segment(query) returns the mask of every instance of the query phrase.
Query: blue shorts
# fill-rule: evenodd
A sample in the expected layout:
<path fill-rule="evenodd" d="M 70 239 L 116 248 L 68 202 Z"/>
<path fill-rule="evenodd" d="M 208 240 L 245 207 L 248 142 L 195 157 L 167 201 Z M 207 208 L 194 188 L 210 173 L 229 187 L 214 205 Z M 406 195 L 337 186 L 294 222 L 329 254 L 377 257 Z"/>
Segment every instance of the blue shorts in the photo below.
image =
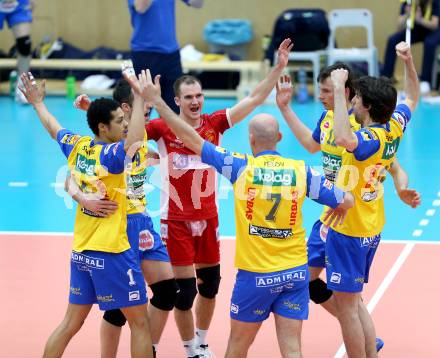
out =
<path fill-rule="evenodd" d="M 368 282 L 369 273 L 372 262 L 378 246 L 380 242 L 380 234 L 373 237 L 353 237 L 341 234 L 329 228 L 326 244 L 326 255 L 327 259 L 326 263 L 327 287 L 332 290 L 346 292 L 362 292 L 363 284 Z"/>
<path fill-rule="evenodd" d="M 246 322 L 260 322 L 266 320 L 271 312 L 290 319 L 301 320 L 306 320 L 308 316 L 309 291 L 308 287 L 309 275 L 307 264 L 290 269 L 271 273 L 259 273 L 242 270 L 238 270 L 231 300 L 230 317 L 236 320 Z"/>
<path fill-rule="evenodd" d="M 143 213 L 131 214 L 127 216 L 127 233 L 130 244 L 135 253 L 137 253 L 139 258 L 139 264 L 141 260 L 149 260 L 170 262 L 169 256 L 166 248 L 159 234 L 154 229 L 152 220 L 147 214 Z"/>
<path fill-rule="evenodd" d="M 129 249 L 121 253 L 110 253 L 95 251 L 84 251 L 80 253 L 72 251 L 71 258 L 71 265 L 70 288 L 69 302 L 73 304 L 82 304 L 84 305 L 98 303 L 101 310 L 108 310 L 144 304 L 147 302 L 146 288 L 145 281 L 133 250 Z"/>
<path fill-rule="evenodd" d="M 308 265 L 311 267 L 325 267 L 325 246 L 328 229 L 328 226 L 324 225 L 319 219 L 314 224 L 311 232 L 307 241 L 308 259 Z"/>
<path fill-rule="evenodd" d="M 11 12 L 4 12 L 0 11 L 0 30 L 2 30 L 5 18 L 10 28 L 17 24 L 21 23 L 32 22 L 32 13 L 30 7 L 29 0 L 19 0 L 18 6 Z"/>

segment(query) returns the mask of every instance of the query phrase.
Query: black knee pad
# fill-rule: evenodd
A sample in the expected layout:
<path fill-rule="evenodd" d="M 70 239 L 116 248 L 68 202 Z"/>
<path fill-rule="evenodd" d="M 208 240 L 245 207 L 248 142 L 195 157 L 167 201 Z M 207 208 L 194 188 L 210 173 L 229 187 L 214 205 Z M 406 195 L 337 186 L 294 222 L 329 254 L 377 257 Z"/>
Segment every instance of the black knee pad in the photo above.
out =
<path fill-rule="evenodd" d="M 309 290 L 310 298 L 314 303 L 319 304 L 326 302 L 332 296 L 333 292 L 333 291 L 328 289 L 326 283 L 322 280 L 319 278 L 309 282 Z"/>
<path fill-rule="evenodd" d="M 18 54 L 25 57 L 30 56 L 31 52 L 31 40 L 30 36 L 24 36 L 16 39 L 16 47 Z"/>
<path fill-rule="evenodd" d="M 117 309 L 112 309 L 114 310 L 108 310 L 104 312 L 103 318 L 109 323 L 115 326 L 120 327 L 124 326 L 126 322 L 126 319 L 121 310 Z"/>
<path fill-rule="evenodd" d="M 221 278 L 220 273 L 220 264 L 215 266 L 202 268 L 196 270 L 196 275 L 198 279 L 201 283 L 197 285 L 199 294 L 204 297 L 209 299 L 213 299 L 217 295 L 219 288 Z"/>
<path fill-rule="evenodd" d="M 171 311 L 174 307 L 176 302 L 179 291 L 179 287 L 175 279 L 171 279 L 160 281 L 150 285 L 150 287 L 153 293 L 153 297 L 151 298 L 150 303 L 155 307 L 161 310 L 167 311 Z"/>
<path fill-rule="evenodd" d="M 177 309 L 184 311 L 190 310 L 192 308 L 194 300 L 197 294 L 196 281 L 196 277 L 181 279 L 175 279 L 179 287 L 179 291 L 175 305 Z"/>

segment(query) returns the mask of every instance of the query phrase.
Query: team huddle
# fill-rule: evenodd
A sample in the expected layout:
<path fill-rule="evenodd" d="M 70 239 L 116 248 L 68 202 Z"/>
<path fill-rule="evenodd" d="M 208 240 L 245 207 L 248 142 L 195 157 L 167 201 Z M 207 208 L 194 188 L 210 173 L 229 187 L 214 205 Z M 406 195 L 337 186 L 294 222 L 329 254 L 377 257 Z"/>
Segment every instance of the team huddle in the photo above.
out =
<path fill-rule="evenodd" d="M 100 334 L 102 357 L 116 357 L 121 329 L 127 320 L 131 331 L 131 357 L 155 357 L 169 312 L 173 312 L 186 357 L 215 357 L 207 343 L 207 334 L 213 316 L 220 283 L 220 253 L 216 196 L 217 171 L 232 183 L 234 195 L 236 238 L 235 266 L 238 270 L 230 304 L 231 326 L 226 357 L 245 357 L 263 321 L 273 312 L 279 348 L 283 357 L 301 357 L 302 322 L 308 318 L 309 300 L 321 305 L 339 320 L 348 357 L 376 357 L 384 342 L 376 334 L 373 321 L 362 300 L 363 285 L 368 282 L 369 273 L 385 221 L 383 183 L 387 171 L 391 173 L 399 197 L 405 204 L 415 207 L 420 203 L 419 193 L 408 188 L 408 177 L 396 160 L 396 152 L 418 101 L 419 85 L 409 46 L 401 41 L 395 50 L 405 67 L 405 101 L 397 105 L 397 91 L 388 79 L 366 76 L 356 79 L 348 66 L 340 62 L 323 69 L 318 78 L 320 97 L 325 109 L 313 131 L 303 124 L 291 107 L 292 87 L 290 76 L 283 75 L 293 43 L 288 38 L 279 45 L 276 64 L 250 94 L 232 107 L 209 114 L 202 114 L 204 99 L 200 80 L 185 74 L 174 83 L 174 92 L 178 115 L 161 99 L 160 76 L 152 78 L 148 69 L 137 75 L 128 63 L 123 68 L 124 79 L 115 88 L 112 99 L 102 98 L 92 101 L 85 96 L 79 96 L 75 106 L 87 111 L 87 122 L 95 138 L 63 128 L 44 105 L 44 81 L 38 85 L 31 73 L 23 74 L 21 90 L 52 138 L 57 141 L 68 162 L 70 173 L 66 181 L 66 190 L 78 202 L 71 259 L 69 303 L 65 317 L 46 342 L 44 357 L 60 357 L 71 339 L 80 329 L 94 302 L 104 311 Z M 299 142 L 311 153 L 322 151 L 323 175 L 300 160 L 285 157 L 276 150 L 282 137 L 277 120 L 272 114 L 256 114 L 249 122 L 249 139 L 252 155 L 232 152 L 219 146 L 224 132 L 244 119 L 268 97 L 274 87 L 280 113 Z M 158 163 L 162 174 L 160 230 L 156 231 L 148 214 L 145 185 L 148 165 Z M 324 206 L 322 215 L 313 226 L 306 243 L 302 206 L 306 197 Z M 157 142 L 158 154 L 148 148 L 148 139 Z M 156 109 L 161 118 L 149 119 L 152 107 Z M 148 301 L 145 281 L 153 295 Z M 319 278 L 325 268 L 326 280 Z"/>

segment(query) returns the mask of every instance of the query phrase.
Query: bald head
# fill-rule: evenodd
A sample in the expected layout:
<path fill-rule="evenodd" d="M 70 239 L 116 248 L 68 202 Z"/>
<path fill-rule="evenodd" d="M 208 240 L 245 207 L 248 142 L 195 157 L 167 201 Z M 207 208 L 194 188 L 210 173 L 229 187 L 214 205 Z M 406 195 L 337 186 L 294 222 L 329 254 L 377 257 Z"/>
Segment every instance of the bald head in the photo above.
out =
<path fill-rule="evenodd" d="M 275 117 L 271 115 L 266 113 L 261 113 L 263 114 L 258 114 L 251 119 L 249 123 L 249 132 L 258 146 L 270 148 L 274 147 L 280 138 L 279 131 L 279 126 L 277 121 Z"/>

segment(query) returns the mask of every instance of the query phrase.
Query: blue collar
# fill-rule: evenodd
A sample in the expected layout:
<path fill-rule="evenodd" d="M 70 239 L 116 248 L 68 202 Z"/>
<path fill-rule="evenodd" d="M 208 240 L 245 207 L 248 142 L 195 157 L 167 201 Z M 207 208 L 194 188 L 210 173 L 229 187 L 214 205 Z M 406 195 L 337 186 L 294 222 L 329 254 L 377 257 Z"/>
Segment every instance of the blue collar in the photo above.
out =
<path fill-rule="evenodd" d="M 376 123 L 375 123 L 367 127 L 368 129 L 368 127 L 375 128 L 383 128 L 388 131 L 390 131 L 390 126 L 389 122 L 388 122 L 384 124 Z"/>
<path fill-rule="evenodd" d="M 254 157 L 257 157 L 265 155 L 279 155 L 277 156 L 281 155 L 276 151 L 268 150 L 260 152 Z"/>
<path fill-rule="evenodd" d="M 103 146 L 108 144 L 112 144 L 113 143 L 108 143 L 101 141 L 97 141 L 94 137 L 90 143 L 91 146 L 99 145 L 103 145 Z"/>

